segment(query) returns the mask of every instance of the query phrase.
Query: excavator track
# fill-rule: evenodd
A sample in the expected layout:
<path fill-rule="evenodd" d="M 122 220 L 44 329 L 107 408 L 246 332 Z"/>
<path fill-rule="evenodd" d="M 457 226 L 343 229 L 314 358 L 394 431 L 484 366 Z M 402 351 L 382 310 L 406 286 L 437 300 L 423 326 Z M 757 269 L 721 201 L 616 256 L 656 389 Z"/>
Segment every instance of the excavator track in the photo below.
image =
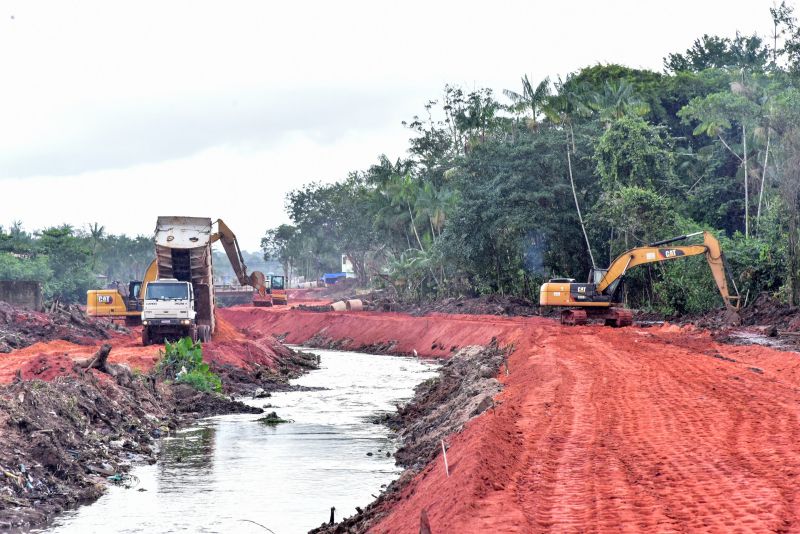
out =
<path fill-rule="evenodd" d="M 608 326 L 619 327 L 623 327 L 632 325 L 632 314 L 631 310 L 620 308 L 610 308 L 609 313 L 610 317 L 606 317 L 605 324 Z"/>
<path fill-rule="evenodd" d="M 561 311 L 561 324 L 569 326 L 581 325 L 585 325 L 588 319 L 587 314 L 585 310 L 577 309 L 569 309 Z"/>

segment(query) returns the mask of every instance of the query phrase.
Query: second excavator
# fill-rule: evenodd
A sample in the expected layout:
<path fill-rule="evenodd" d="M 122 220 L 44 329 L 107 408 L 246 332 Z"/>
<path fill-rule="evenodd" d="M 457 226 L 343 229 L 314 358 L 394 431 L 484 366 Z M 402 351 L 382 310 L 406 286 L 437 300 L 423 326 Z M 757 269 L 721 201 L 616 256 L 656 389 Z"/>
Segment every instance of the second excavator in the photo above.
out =
<path fill-rule="evenodd" d="M 607 326 L 627 326 L 632 324 L 632 311 L 622 307 L 621 282 L 629 269 L 642 264 L 666 261 L 700 255 L 705 255 L 713 276 L 726 308 L 729 321 L 735 321 L 738 317 L 740 298 L 735 283 L 730 273 L 718 240 L 711 232 L 703 231 L 663 240 L 629 250 L 617 257 L 607 269 L 591 268 L 589 283 L 577 283 L 572 278 L 554 278 L 540 287 L 540 305 L 569 308 L 561 311 L 561 323 L 567 325 L 584 325 L 591 319 L 603 320 Z M 703 235 L 703 244 L 668 247 L 664 245 L 698 236 Z M 733 296 L 728 286 L 729 278 L 733 289 Z"/>

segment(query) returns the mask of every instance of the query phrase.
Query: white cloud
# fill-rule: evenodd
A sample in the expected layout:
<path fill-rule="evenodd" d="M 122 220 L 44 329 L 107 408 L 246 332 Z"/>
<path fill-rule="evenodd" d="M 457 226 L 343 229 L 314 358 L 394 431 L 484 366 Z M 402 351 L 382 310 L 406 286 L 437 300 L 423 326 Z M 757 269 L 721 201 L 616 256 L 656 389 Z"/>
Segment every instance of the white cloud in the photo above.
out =
<path fill-rule="evenodd" d="M 399 122 L 421 111 L 426 100 L 437 97 L 445 83 L 515 89 L 523 72 L 538 77 L 565 73 L 590 63 L 615 62 L 660 70 L 663 55 L 686 48 L 702 33 L 731 35 L 735 32 L 769 31 L 771 0 L 642 2 L 633 0 L 551 2 L 512 1 L 382 2 L 142 1 L 138 2 L 5 0 L 0 11 L 0 223 L 21 218 L 30 229 L 47 224 L 102 222 L 113 232 L 150 233 L 157 215 L 168 212 L 225 218 L 242 237 L 246 248 L 255 249 L 264 230 L 282 220 L 284 193 L 314 178 L 334 179 L 373 163 L 382 151 L 396 158 L 403 152 L 408 134 Z"/>

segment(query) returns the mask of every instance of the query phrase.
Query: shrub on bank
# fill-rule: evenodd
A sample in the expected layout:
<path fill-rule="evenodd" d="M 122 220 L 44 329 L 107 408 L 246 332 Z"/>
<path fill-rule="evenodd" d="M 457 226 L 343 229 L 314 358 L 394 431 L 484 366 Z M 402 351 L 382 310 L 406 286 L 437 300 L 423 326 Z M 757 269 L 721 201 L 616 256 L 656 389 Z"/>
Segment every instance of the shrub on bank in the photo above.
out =
<path fill-rule="evenodd" d="M 198 342 L 193 342 L 191 338 L 185 337 L 173 343 L 166 341 L 164 350 L 158 351 L 161 357 L 156 367 L 157 372 L 174 379 L 178 382 L 187 384 L 200 391 L 221 391 L 222 387 L 221 378 L 211 371 L 208 364 L 202 361 L 202 345 Z"/>

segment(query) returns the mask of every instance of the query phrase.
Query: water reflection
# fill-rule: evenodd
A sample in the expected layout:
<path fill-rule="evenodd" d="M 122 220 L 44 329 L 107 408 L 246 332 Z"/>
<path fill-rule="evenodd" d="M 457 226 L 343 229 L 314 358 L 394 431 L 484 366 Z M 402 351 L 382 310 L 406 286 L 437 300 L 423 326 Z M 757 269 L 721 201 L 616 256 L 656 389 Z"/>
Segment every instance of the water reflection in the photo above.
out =
<path fill-rule="evenodd" d="M 196 487 L 210 487 L 213 483 L 213 475 L 214 454 L 216 439 L 216 426 L 205 424 L 179 432 L 173 437 L 162 439 L 162 451 L 157 464 L 160 487 L 160 491 L 168 493 L 175 489 L 180 491 L 189 480 Z"/>
<path fill-rule="evenodd" d="M 318 350 L 322 367 L 296 380 L 297 384 L 318 389 L 310 391 L 278 393 L 267 399 L 247 400 L 252 406 L 275 405 L 267 409 L 293 422 L 272 426 L 257 422 L 263 415 L 239 414 L 208 419 L 163 441 L 163 456 L 156 465 L 138 467 L 132 471 L 140 480 L 139 487 L 129 490 L 112 487 L 98 502 L 63 515 L 51 530 L 58 533 L 121 532 L 265 532 L 262 528 L 247 521 L 254 521 L 279 534 L 305 532 L 327 520 L 331 506 L 336 506 L 338 518 L 353 514 L 356 506 L 364 506 L 400 473 L 390 456 L 396 445 L 387 428 L 369 421 L 374 413 L 392 410 L 395 403 L 412 395 L 414 386 L 436 374 L 434 365 L 415 359 Z"/>

